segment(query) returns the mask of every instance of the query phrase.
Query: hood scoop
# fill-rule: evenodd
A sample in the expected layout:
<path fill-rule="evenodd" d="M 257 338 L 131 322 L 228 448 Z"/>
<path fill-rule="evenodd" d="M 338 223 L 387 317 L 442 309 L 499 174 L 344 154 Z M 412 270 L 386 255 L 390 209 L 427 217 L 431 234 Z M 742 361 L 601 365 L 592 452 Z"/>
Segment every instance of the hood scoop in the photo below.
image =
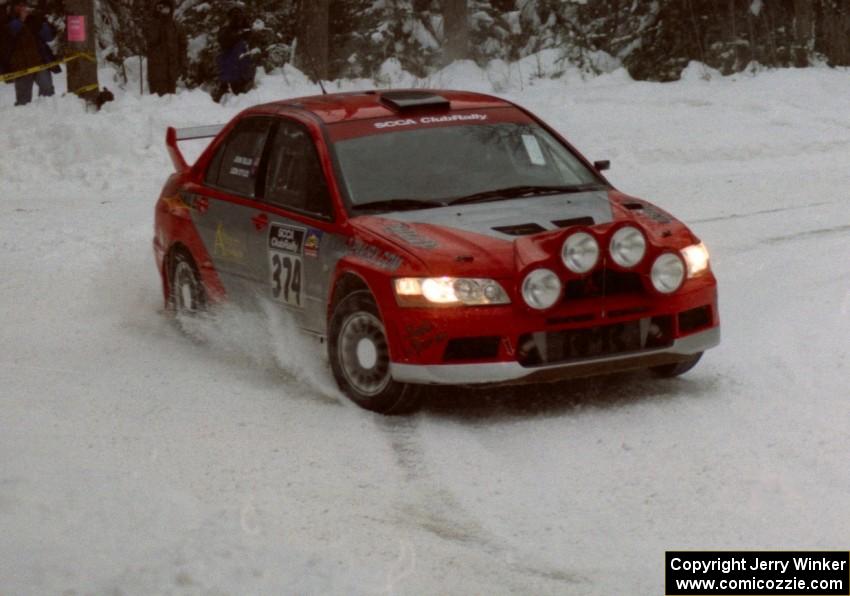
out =
<path fill-rule="evenodd" d="M 574 226 L 591 226 L 595 224 L 594 218 L 585 216 L 586 217 L 579 217 L 567 219 L 559 220 L 555 220 L 551 222 L 559 228 L 566 228 Z"/>
<path fill-rule="evenodd" d="M 522 236 L 536 234 L 545 231 L 545 228 L 535 222 L 515 225 L 493 227 L 492 229 L 501 233 L 513 236 Z"/>

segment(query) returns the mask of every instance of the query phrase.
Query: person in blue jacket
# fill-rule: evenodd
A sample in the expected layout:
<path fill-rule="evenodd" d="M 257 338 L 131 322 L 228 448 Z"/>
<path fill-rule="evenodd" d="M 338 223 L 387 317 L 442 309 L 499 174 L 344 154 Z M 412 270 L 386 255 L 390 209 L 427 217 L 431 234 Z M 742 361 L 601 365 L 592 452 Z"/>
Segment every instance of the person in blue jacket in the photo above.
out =
<path fill-rule="evenodd" d="M 55 38 L 55 30 L 41 13 L 31 13 L 26 3 L 20 2 L 14 6 L 14 14 L 7 26 L 9 37 L 7 56 L 4 62 L 8 72 L 17 72 L 44 65 L 57 60 L 48 44 Z M 39 87 L 39 96 L 51 96 L 55 94 L 51 71 L 61 71 L 57 65 L 49 69 L 45 69 L 15 79 L 16 105 L 25 105 L 31 102 L 33 82 Z"/>
<path fill-rule="evenodd" d="M 213 93 L 213 98 L 217 103 L 229 91 L 236 95 L 246 92 L 252 88 L 254 80 L 255 68 L 248 44 L 250 38 L 251 30 L 248 20 L 241 8 L 235 7 L 228 12 L 229 23 L 219 31 L 218 39 L 221 52 L 218 57 L 219 81 L 219 86 Z"/>

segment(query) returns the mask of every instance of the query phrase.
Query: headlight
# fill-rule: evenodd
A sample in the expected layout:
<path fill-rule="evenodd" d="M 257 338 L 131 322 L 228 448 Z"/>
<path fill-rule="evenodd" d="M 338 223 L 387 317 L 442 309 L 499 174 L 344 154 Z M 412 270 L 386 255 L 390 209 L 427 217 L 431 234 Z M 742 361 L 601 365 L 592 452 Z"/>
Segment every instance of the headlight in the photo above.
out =
<path fill-rule="evenodd" d="M 598 259 L 600 250 L 597 242 L 593 236 L 585 232 L 576 232 L 568 237 L 565 241 L 562 248 L 562 259 L 565 265 L 570 271 L 580 274 L 588 272 L 595 266 Z"/>
<path fill-rule="evenodd" d="M 688 278 L 692 278 L 701 274 L 707 270 L 709 265 L 709 253 L 703 242 L 683 248 L 681 252 L 687 266 L 687 274 Z"/>
<path fill-rule="evenodd" d="M 646 241 L 642 232 L 635 227 L 627 226 L 617 230 L 612 237 L 609 248 L 611 256 L 615 263 L 624 268 L 630 268 L 636 266 L 644 257 L 646 250 Z"/>
<path fill-rule="evenodd" d="M 547 309 L 554 305 L 560 297 L 562 286 L 559 278 L 553 271 L 546 269 L 536 269 L 528 274 L 525 278 L 522 284 L 522 294 L 525 301 L 530 307 L 539 310 Z"/>
<path fill-rule="evenodd" d="M 402 306 L 460 305 L 478 305 L 509 304 L 510 300 L 506 292 L 498 282 L 489 279 L 441 277 L 439 278 L 399 278 L 394 280 L 395 291 L 398 303 Z"/>
<path fill-rule="evenodd" d="M 678 255 L 671 253 L 662 253 L 655 261 L 651 270 L 651 280 L 653 285 L 658 292 L 665 294 L 669 294 L 679 289 L 684 281 L 686 267 L 683 261 Z"/>

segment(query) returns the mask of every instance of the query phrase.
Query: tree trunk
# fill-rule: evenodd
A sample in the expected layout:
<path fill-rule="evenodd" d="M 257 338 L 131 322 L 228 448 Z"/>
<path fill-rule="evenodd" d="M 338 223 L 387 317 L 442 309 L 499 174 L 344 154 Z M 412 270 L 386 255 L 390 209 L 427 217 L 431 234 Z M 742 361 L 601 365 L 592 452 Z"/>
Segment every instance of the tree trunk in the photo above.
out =
<path fill-rule="evenodd" d="M 96 35 L 94 23 L 94 0 L 65 0 L 67 43 L 68 53 L 84 52 L 96 60 L 80 58 L 67 63 L 67 87 L 69 92 L 76 93 L 89 102 L 94 102 L 99 92 L 96 57 Z"/>
<path fill-rule="evenodd" d="M 301 69 L 305 71 L 315 81 L 329 78 L 329 14 L 330 0 L 304 0 L 301 4 L 301 34 L 298 40 L 298 51 L 300 59 L 296 58 Z"/>
<path fill-rule="evenodd" d="M 830 66 L 845 66 L 850 65 L 850 10 L 833 2 L 822 2 L 817 42 L 817 49 L 827 56 Z"/>
<path fill-rule="evenodd" d="M 814 13 L 811 0 L 794 0 L 794 35 L 795 41 L 793 51 L 793 55 L 794 65 L 800 67 L 808 66 L 810 56 L 813 52 L 814 48 Z"/>
<path fill-rule="evenodd" d="M 469 57 L 469 27 L 467 7 L 467 0 L 441 0 L 441 4 L 444 27 L 443 62 L 447 64 L 460 59 L 465 59 Z"/>

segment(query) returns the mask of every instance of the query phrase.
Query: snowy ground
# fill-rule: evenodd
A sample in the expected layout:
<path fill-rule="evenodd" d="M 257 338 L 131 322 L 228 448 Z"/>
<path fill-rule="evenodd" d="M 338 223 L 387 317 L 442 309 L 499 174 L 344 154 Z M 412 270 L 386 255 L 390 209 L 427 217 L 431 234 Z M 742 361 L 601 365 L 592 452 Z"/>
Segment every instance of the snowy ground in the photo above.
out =
<path fill-rule="evenodd" d="M 455 66 L 424 84 L 502 91 L 552 122 L 593 159 L 613 159 L 612 181 L 621 189 L 656 201 L 690 223 L 710 248 L 720 284 L 724 343 L 683 379 L 661 382 L 641 374 L 498 392 L 434 392 L 422 412 L 408 419 L 387 419 L 358 410 L 339 398 L 316 346 L 295 336 L 274 313 L 225 314 L 186 337 L 163 315 L 151 246 L 153 203 L 170 165 L 163 146 L 164 127 L 223 122 L 253 102 L 315 92 L 293 71 L 266 78 L 258 91 L 220 108 L 199 92 L 161 99 L 122 94 L 99 115 L 87 114 L 70 98 L 57 98 L 14 109 L 11 85 L 0 89 L 0 582 L 0 594 L 661 594 L 666 549 L 847 549 L 850 532 L 850 160 L 850 71 L 821 69 L 780 71 L 705 81 L 695 67 L 684 82 L 664 85 L 632 82 L 619 72 L 582 83 L 573 73 L 555 81 L 531 81 L 532 68 Z M 387 71 L 387 82 L 404 83 L 404 75 Z"/>

